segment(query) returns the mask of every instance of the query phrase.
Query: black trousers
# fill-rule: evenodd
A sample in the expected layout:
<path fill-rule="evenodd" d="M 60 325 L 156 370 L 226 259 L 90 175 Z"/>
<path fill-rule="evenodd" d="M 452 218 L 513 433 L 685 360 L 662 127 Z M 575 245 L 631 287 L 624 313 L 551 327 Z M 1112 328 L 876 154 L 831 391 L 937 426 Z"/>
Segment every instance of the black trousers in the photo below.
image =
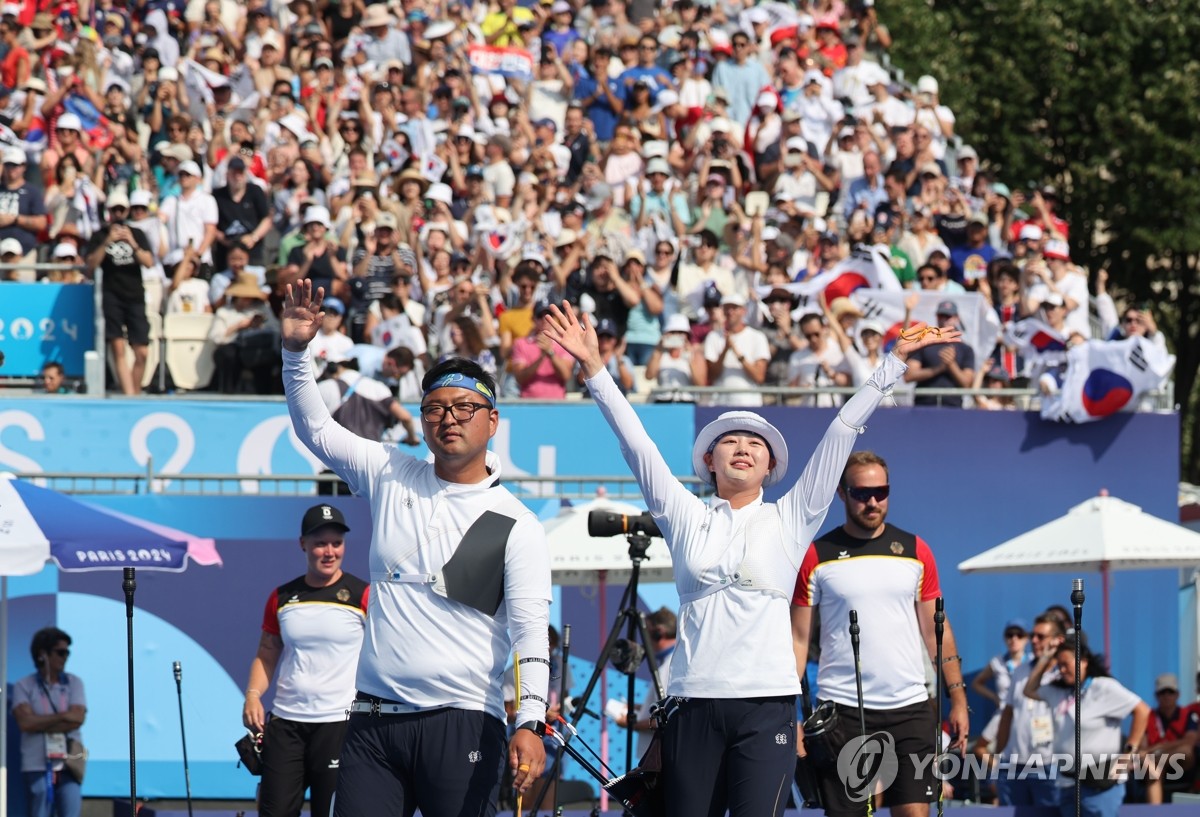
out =
<path fill-rule="evenodd" d="M 746 699 L 686 699 L 665 727 L 663 747 L 666 817 L 721 817 L 727 810 L 732 817 L 780 817 L 787 803 L 796 766 L 796 711 L 795 696 Z"/>
<path fill-rule="evenodd" d="M 333 817 L 411 817 L 418 807 L 424 817 L 492 817 L 496 812 L 501 769 L 506 759 L 506 729 L 499 719 L 479 711 L 445 709 L 409 715 L 352 714 L 343 750 Z"/>
<path fill-rule="evenodd" d="M 345 720 L 321 723 L 305 723 L 272 717 L 266 727 L 263 746 L 263 769 L 259 808 L 259 817 L 297 817 L 301 812 L 306 788 L 311 790 L 310 807 L 312 817 L 327 817 L 338 781 L 340 755 L 347 725 Z"/>

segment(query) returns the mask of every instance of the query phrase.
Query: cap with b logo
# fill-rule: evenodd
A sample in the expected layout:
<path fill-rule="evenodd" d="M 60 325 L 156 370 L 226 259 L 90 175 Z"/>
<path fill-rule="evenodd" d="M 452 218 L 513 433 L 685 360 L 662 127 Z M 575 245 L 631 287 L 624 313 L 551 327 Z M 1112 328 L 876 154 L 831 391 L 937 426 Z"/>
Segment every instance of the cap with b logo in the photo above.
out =
<path fill-rule="evenodd" d="M 309 509 L 303 517 L 301 527 L 301 535 L 306 536 L 323 527 L 330 526 L 339 527 L 344 533 L 350 530 L 341 511 L 329 504 L 320 504 Z"/>

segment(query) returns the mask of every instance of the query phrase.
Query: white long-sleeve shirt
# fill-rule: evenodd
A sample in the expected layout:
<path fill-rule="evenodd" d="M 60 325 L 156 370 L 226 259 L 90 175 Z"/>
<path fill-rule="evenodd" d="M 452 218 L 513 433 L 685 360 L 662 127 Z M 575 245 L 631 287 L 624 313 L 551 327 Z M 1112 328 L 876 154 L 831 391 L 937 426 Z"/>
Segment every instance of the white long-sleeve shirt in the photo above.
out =
<path fill-rule="evenodd" d="M 364 693 L 425 708 L 450 707 L 484 712 L 504 720 L 501 680 L 512 649 L 523 658 L 518 721 L 544 720 L 548 688 L 548 607 L 551 597 L 549 550 L 544 531 L 534 515 L 499 483 L 499 458 L 488 452 L 489 477 L 478 484 L 451 483 L 438 478 L 432 464 L 405 454 L 396 447 L 360 438 L 333 421 L 314 380 L 309 352 L 283 351 L 285 385 L 290 415 L 299 440 L 371 505 L 373 526 L 369 560 L 372 581 L 364 639 L 355 684 Z M 450 560 L 467 530 L 488 509 L 516 520 L 509 534 L 504 559 L 503 599 L 494 617 L 435 593 L 431 585 L 383 580 L 387 574 L 436 574 Z"/>
<path fill-rule="evenodd" d="M 620 442 L 622 451 L 671 552 L 676 588 L 683 600 L 725 580 L 730 587 L 680 604 L 677 645 L 672 660 L 668 693 L 675 696 L 709 698 L 747 698 L 797 694 L 801 691 L 793 653 L 790 620 L 790 600 L 802 558 L 825 517 L 855 439 L 885 393 L 900 379 L 907 366 L 890 353 L 865 387 L 847 401 L 817 447 L 797 482 L 776 504 L 762 502 L 762 494 L 748 506 L 734 510 L 726 500 L 714 497 L 707 503 L 693 495 L 674 475 L 629 404 L 604 369 L 586 382 L 589 390 Z"/>

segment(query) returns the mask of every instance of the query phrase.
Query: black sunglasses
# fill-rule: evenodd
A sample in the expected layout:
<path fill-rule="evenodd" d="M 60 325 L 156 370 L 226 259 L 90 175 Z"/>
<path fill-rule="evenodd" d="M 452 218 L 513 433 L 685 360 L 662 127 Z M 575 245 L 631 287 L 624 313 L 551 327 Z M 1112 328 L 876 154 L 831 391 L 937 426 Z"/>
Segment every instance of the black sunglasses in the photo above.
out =
<path fill-rule="evenodd" d="M 877 502 L 882 502 L 888 498 L 890 491 L 890 485 L 884 485 L 875 487 L 850 487 L 846 489 L 848 495 L 853 499 L 861 503 L 865 503 L 873 499 Z"/>
<path fill-rule="evenodd" d="M 53 650 L 53 653 L 59 657 L 66 658 L 70 656 L 70 650 L 65 648 Z"/>

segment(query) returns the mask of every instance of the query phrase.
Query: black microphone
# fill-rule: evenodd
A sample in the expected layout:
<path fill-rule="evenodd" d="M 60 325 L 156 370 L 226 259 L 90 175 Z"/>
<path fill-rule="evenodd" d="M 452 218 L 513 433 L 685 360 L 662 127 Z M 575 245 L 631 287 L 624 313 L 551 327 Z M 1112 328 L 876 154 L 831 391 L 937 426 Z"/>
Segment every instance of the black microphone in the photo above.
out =
<path fill-rule="evenodd" d="M 174 675 L 177 685 L 181 685 L 181 679 L 182 675 L 181 670 L 181 664 L 178 660 L 173 663 L 173 669 Z"/>
<path fill-rule="evenodd" d="M 1085 600 L 1085 596 L 1083 586 L 1083 579 L 1074 579 L 1072 583 L 1071 601 L 1074 609 L 1075 626 L 1077 631 L 1081 628 L 1082 608 Z"/>
<path fill-rule="evenodd" d="M 849 610 L 849 619 L 850 623 L 849 630 L 852 643 L 852 648 L 857 656 L 859 648 L 859 642 L 860 628 L 858 622 L 858 616 L 856 610 Z"/>
<path fill-rule="evenodd" d="M 127 617 L 132 619 L 134 603 L 134 596 L 137 586 L 135 568 L 127 567 L 123 569 L 123 578 L 122 587 L 125 595 L 126 603 Z"/>

